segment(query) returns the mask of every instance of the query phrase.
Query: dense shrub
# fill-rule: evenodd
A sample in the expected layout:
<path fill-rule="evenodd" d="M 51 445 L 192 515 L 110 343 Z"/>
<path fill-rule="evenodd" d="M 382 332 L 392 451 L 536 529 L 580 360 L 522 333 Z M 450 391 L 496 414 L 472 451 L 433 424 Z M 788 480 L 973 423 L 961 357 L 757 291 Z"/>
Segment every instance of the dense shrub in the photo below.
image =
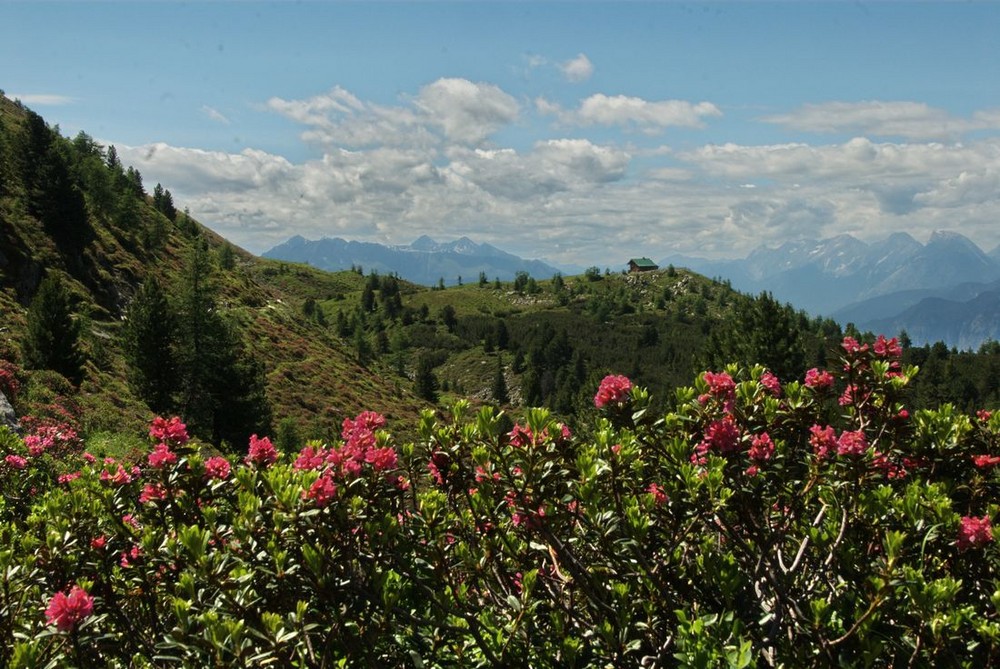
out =
<path fill-rule="evenodd" d="M 903 398 L 915 368 L 901 368 L 895 340 L 862 343 L 846 338 L 838 367 L 783 382 L 762 367 L 708 371 L 677 392 L 673 411 L 653 416 L 647 394 L 623 377 L 610 377 L 596 393 L 599 416 L 584 439 L 540 409 L 529 409 L 508 433 L 501 413 L 458 402 L 447 420 L 424 413 L 417 443 L 396 445 L 379 415 L 367 412 L 345 421 L 339 441 L 309 443 L 297 454 L 279 454 L 267 438 L 252 437 L 246 457 L 238 461 L 201 453 L 179 420 L 157 420 L 150 431 L 152 447 L 141 464 L 94 460 L 76 446 L 36 453 L 8 434 L 0 478 L 4 495 L 0 515 L 0 665 L 15 667 L 104 666 L 674 666 L 987 665 L 997 660 L 1000 629 L 997 551 L 992 531 L 1000 461 L 1000 415 L 963 416 L 949 406 L 908 414 Z"/>

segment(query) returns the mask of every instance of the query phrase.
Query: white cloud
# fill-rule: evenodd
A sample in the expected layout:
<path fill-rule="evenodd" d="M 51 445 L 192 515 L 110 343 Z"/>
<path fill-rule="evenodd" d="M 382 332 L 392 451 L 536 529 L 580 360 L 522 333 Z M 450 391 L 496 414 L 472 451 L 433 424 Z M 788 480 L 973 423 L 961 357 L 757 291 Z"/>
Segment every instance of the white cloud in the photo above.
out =
<path fill-rule="evenodd" d="M 586 81 L 593 75 L 594 67 L 592 63 L 584 53 L 580 53 L 574 58 L 564 62 L 559 65 L 560 70 L 568 81 L 575 83 Z"/>
<path fill-rule="evenodd" d="M 1000 129 L 1000 110 L 979 111 L 970 118 L 955 117 L 945 110 L 922 103 L 909 101 L 870 101 L 852 102 L 832 101 L 818 104 L 807 104 L 789 113 L 764 117 L 762 120 L 796 130 L 819 133 L 849 133 L 883 137 L 898 137 L 921 140 L 950 140 L 975 130 Z"/>
<path fill-rule="evenodd" d="M 11 99 L 19 100 L 26 105 L 51 106 L 63 106 L 73 104 L 77 102 L 78 98 L 68 96 L 53 94 L 28 94 L 11 93 L 7 95 Z"/>
<path fill-rule="evenodd" d="M 656 134 L 671 126 L 695 128 L 704 127 L 706 118 L 723 116 L 717 106 L 709 102 L 694 103 L 680 100 L 648 101 L 641 98 L 621 95 L 611 96 L 596 94 L 583 100 L 578 110 L 565 110 L 557 104 L 540 97 L 535 100 L 535 107 L 539 113 L 545 115 L 555 115 L 561 123 L 568 125 L 589 126 L 593 125 L 614 126 L 637 130 L 647 134 Z"/>
<path fill-rule="evenodd" d="M 455 78 L 443 78 L 423 87 L 415 97 L 398 106 L 386 106 L 362 101 L 353 94 L 338 86 L 326 93 L 302 100 L 287 100 L 275 97 L 268 100 L 265 107 L 309 128 L 303 134 L 303 140 L 329 147 L 417 146 L 428 147 L 446 140 L 477 145 L 497 131 L 518 119 L 519 103 L 497 86 Z"/>
<path fill-rule="evenodd" d="M 932 141 L 877 141 L 864 137 L 819 146 L 799 141 L 761 145 L 728 143 L 677 147 L 635 136 L 616 142 L 605 127 L 656 133 L 670 127 L 698 127 L 721 113 L 715 105 L 672 100 L 648 101 L 636 97 L 593 95 L 570 111 L 543 97 L 527 109 L 498 86 L 444 77 L 391 105 L 378 105 L 339 88 L 302 100 L 270 99 L 264 108 L 302 125 L 302 137 L 319 149 L 319 157 L 299 163 L 257 149 L 231 153 L 157 144 L 118 148 L 123 161 L 139 168 L 149 184 L 160 182 L 173 191 L 175 203 L 237 243 L 259 253 L 298 233 L 310 238 L 334 236 L 403 244 L 422 234 L 448 239 L 464 234 L 528 257 L 546 256 L 562 262 L 616 266 L 620 260 L 639 254 L 659 259 L 673 252 L 710 256 L 744 255 L 762 243 L 849 233 L 870 240 L 903 228 L 922 239 L 936 229 L 959 227 L 987 248 L 1000 242 L 995 222 L 1000 200 L 1000 138 L 972 137 L 963 143 Z M 575 125 L 570 133 L 545 137 L 543 127 L 529 127 L 530 144 L 502 145 L 497 132 L 513 124 L 535 121 L 537 114 Z M 1000 120 L 1000 114 L 984 110 L 968 117 L 980 125 Z"/>
<path fill-rule="evenodd" d="M 223 114 L 213 107 L 206 105 L 202 105 L 201 110 L 209 119 L 226 125 L 230 125 L 230 120 Z"/>
<path fill-rule="evenodd" d="M 495 85 L 482 83 L 474 83 L 465 79 L 453 78 L 442 78 L 422 88 L 415 102 L 418 108 L 427 114 L 432 123 L 441 127 L 448 139 L 471 144 L 477 144 L 505 126 L 517 120 L 519 112 L 519 104 L 515 99 Z"/>

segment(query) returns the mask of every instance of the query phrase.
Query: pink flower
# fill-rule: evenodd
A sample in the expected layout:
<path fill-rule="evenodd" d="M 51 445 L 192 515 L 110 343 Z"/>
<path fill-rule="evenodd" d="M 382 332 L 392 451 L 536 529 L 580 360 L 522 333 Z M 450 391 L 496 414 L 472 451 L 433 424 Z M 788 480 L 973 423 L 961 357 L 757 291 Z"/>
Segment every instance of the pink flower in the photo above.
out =
<path fill-rule="evenodd" d="M 106 483 L 110 483 L 117 486 L 121 486 L 126 485 L 132 481 L 133 477 L 119 464 L 117 464 L 117 469 L 113 474 L 109 473 L 107 469 L 103 469 L 100 475 L 100 480 Z M 113 462 L 108 464 L 114 464 Z"/>
<path fill-rule="evenodd" d="M 816 368 L 812 368 L 806 372 L 805 379 L 805 385 L 814 390 L 824 390 L 832 387 L 834 382 L 833 376 L 827 370 L 820 370 Z"/>
<path fill-rule="evenodd" d="M 738 449 L 740 436 L 739 428 L 730 416 L 726 416 L 721 420 L 712 422 L 705 431 L 702 445 L 707 447 L 707 449 L 713 449 L 722 454 L 732 453 Z"/>
<path fill-rule="evenodd" d="M 206 476 L 212 479 L 222 480 L 226 479 L 230 475 L 231 467 L 230 463 L 226 458 L 219 456 L 214 456 L 205 461 L 205 466 Z"/>
<path fill-rule="evenodd" d="M 166 488 L 162 484 L 156 483 L 158 484 L 146 484 L 140 494 L 138 500 L 140 504 L 146 504 L 146 502 L 163 500 L 168 496 Z"/>
<path fill-rule="evenodd" d="M 530 428 L 516 424 L 508 435 L 511 445 L 517 448 L 523 448 L 532 445 L 534 441 L 534 437 Z"/>
<path fill-rule="evenodd" d="M 667 503 L 668 497 L 664 490 L 657 483 L 653 482 L 648 486 L 647 491 L 649 494 L 653 496 L 654 504 L 657 506 L 661 506 Z"/>
<path fill-rule="evenodd" d="M 828 457 L 830 453 L 837 448 L 837 441 L 834 429 L 831 426 L 823 427 L 814 424 L 810 429 L 810 436 L 809 441 L 812 446 L 817 459 L 822 460 Z"/>
<path fill-rule="evenodd" d="M 131 567 L 144 554 L 140 545 L 135 545 L 128 551 L 122 552 L 119 563 L 121 567 L 126 568 Z"/>
<path fill-rule="evenodd" d="M 78 471 L 59 475 L 57 479 L 58 483 L 63 484 L 67 484 L 74 480 L 78 479 L 82 474 Z"/>
<path fill-rule="evenodd" d="M 92 464 L 96 461 L 96 457 L 92 454 L 88 452 L 83 452 L 82 457 L 88 464 Z"/>
<path fill-rule="evenodd" d="M 976 413 L 977 418 L 982 422 L 988 422 L 992 416 L 992 412 L 984 409 L 979 409 Z"/>
<path fill-rule="evenodd" d="M 845 336 L 842 342 L 842 346 L 846 353 L 850 354 L 862 352 L 866 352 L 869 348 L 867 344 L 862 345 L 854 338 L 849 336 Z"/>
<path fill-rule="evenodd" d="M 902 354 L 902 349 L 897 338 L 894 337 L 888 340 L 881 333 L 877 338 L 873 348 L 876 355 L 885 358 L 899 358 Z"/>
<path fill-rule="evenodd" d="M 107 542 L 107 538 L 104 534 L 91 540 L 90 544 L 91 548 L 97 550 L 101 550 L 105 548 Z"/>
<path fill-rule="evenodd" d="M 984 454 L 982 455 L 977 455 L 972 458 L 976 467 L 984 469 L 993 467 L 1000 464 L 1000 456 L 993 456 Z"/>
<path fill-rule="evenodd" d="M 858 456 L 864 453 L 868 446 L 865 434 L 859 430 L 857 431 L 844 431 L 841 435 L 837 442 L 837 454 L 841 456 L 846 455 Z"/>
<path fill-rule="evenodd" d="M 57 629 L 64 632 L 70 631 L 93 613 L 93 598 L 84 590 L 74 584 L 68 596 L 60 591 L 51 598 L 45 612 L 47 623 L 56 625 Z"/>
<path fill-rule="evenodd" d="M 601 382 L 597 393 L 594 398 L 594 403 L 597 408 L 602 408 L 609 405 L 623 406 L 629 398 L 632 385 L 631 381 L 627 377 L 619 375 L 608 375 Z"/>
<path fill-rule="evenodd" d="M 754 461 L 759 463 L 769 460 L 773 455 L 775 449 L 775 445 L 767 433 L 763 433 L 759 435 L 752 438 L 752 444 L 749 450 L 749 457 Z"/>
<path fill-rule="evenodd" d="M 266 467 L 277 461 L 277 451 L 271 442 L 268 437 L 259 438 L 255 434 L 250 437 L 249 443 L 248 454 L 246 460 L 248 464 L 255 464 L 259 466 Z"/>
<path fill-rule="evenodd" d="M 957 541 L 958 549 L 963 551 L 967 549 L 982 546 L 993 541 L 993 536 L 990 518 L 987 514 L 982 517 L 961 517 Z"/>
<path fill-rule="evenodd" d="M 735 383 L 731 376 L 726 372 L 714 373 L 710 371 L 706 371 L 703 375 L 704 380 L 708 384 L 710 395 L 722 399 L 732 399 L 735 392 Z"/>
<path fill-rule="evenodd" d="M 776 375 L 769 371 L 765 371 L 761 376 L 760 381 L 761 385 L 774 397 L 780 397 L 782 392 L 781 384 L 780 381 Z"/>
<path fill-rule="evenodd" d="M 366 454 L 366 462 L 370 463 L 376 472 L 382 472 L 397 468 L 397 455 L 395 451 L 390 445 L 386 447 L 371 449 Z"/>
<path fill-rule="evenodd" d="M 158 416 L 152 422 L 149 432 L 150 437 L 159 442 L 170 443 L 176 446 L 182 446 L 188 442 L 189 438 L 185 424 L 180 421 L 179 417 L 175 416 L 168 420 Z"/>
<path fill-rule="evenodd" d="M 14 469 L 18 470 L 22 470 L 26 468 L 28 464 L 27 459 L 22 456 L 14 454 L 10 454 L 5 457 L 5 463 Z"/>
<path fill-rule="evenodd" d="M 148 457 L 148 462 L 150 466 L 156 469 L 160 469 L 175 464 L 177 460 L 176 454 L 171 451 L 167 443 L 161 442 L 156 445 Z"/>
<path fill-rule="evenodd" d="M 321 447 L 305 446 L 300 451 L 298 456 L 293 465 L 296 470 L 310 470 L 319 469 L 324 463 L 328 455 L 327 451 Z"/>
<path fill-rule="evenodd" d="M 311 485 L 309 490 L 303 492 L 303 498 L 313 500 L 317 507 L 322 508 L 328 505 L 335 495 L 337 490 L 336 485 L 328 475 L 322 475 Z"/>

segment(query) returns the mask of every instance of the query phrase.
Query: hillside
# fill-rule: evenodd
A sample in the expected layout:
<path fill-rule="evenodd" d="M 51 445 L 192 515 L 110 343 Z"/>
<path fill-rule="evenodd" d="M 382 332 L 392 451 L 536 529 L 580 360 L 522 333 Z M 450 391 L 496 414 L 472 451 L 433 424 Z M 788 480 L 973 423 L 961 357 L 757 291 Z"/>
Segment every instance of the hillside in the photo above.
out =
<path fill-rule="evenodd" d="M 76 319 L 82 324 L 81 343 L 86 360 L 76 400 L 89 431 L 146 424 L 150 411 L 130 386 L 121 343 L 122 317 L 144 280 L 154 277 L 174 294 L 196 248 L 203 248 L 209 261 L 205 278 L 213 290 L 214 307 L 238 333 L 248 355 L 262 366 L 274 429 L 284 418 L 293 420 L 301 437 L 335 434 L 342 419 L 367 407 L 410 420 L 423 405 L 406 387 L 385 386 L 378 375 L 358 363 L 348 348 L 302 309 L 307 300 L 325 299 L 357 284 L 356 275 L 335 276 L 303 266 L 293 268 L 253 256 L 233 246 L 173 206 L 169 191 L 158 185 L 150 197 L 139 173 L 118 163 L 112 147 L 101 147 L 83 133 L 69 141 L 47 126 L 37 114 L 5 98 L 0 98 L 0 308 L 4 312 L 0 356 L 22 361 L 26 311 L 45 275 L 59 275 L 69 290 Z M 33 375 L 18 409 L 31 410 L 31 403 L 50 399 L 54 391 L 40 387 L 46 375 Z"/>

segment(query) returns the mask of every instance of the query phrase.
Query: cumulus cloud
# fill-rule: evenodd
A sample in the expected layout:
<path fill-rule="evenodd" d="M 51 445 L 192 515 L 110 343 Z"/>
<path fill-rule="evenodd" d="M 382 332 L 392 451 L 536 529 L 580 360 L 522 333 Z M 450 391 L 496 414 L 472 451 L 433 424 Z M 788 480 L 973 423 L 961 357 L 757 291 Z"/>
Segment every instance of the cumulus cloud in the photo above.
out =
<path fill-rule="evenodd" d="M 575 83 L 586 81 L 593 75 L 594 67 L 592 63 L 584 53 L 580 53 L 574 58 L 564 62 L 559 65 L 560 70 L 568 81 Z"/>
<path fill-rule="evenodd" d="M 676 147 L 647 137 L 670 127 L 699 127 L 722 114 L 714 104 L 672 100 L 648 101 L 637 97 L 592 95 L 570 110 L 544 97 L 525 105 L 495 85 L 443 77 L 389 105 L 375 104 L 339 87 L 305 99 L 271 98 L 262 108 L 302 126 L 301 138 L 319 148 L 319 157 L 296 163 L 273 153 L 252 149 L 229 153 L 155 143 L 133 147 L 117 145 L 122 160 L 139 168 L 149 183 L 161 182 L 173 192 L 175 203 L 229 238 L 255 252 L 262 252 L 295 234 L 405 243 L 422 234 L 446 239 L 465 234 L 527 257 L 545 256 L 566 263 L 614 266 L 637 253 L 658 259 L 674 252 L 722 258 L 744 255 L 760 244 L 848 233 L 871 240 L 902 228 L 923 239 L 933 230 L 958 226 L 984 246 L 1000 243 L 994 220 L 1000 201 L 1000 138 L 975 136 L 962 143 L 924 140 L 886 141 L 863 137 L 821 145 L 796 141 L 759 145 L 728 143 Z M 538 120 L 538 116 L 573 125 L 572 132 L 539 132 L 521 144 L 503 145 L 497 139 L 504 127 Z M 982 111 L 966 119 L 981 124 L 1000 122 L 1000 113 Z M 617 130 L 640 132 L 624 139 Z"/>
<path fill-rule="evenodd" d="M 478 143 L 518 119 L 519 105 L 515 99 L 493 84 L 475 83 L 461 78 L 442 78 L 422 88 L 415 102 L 418 108 L 424 112 L 432 123 L 441 127 L 448 139 L 471 144 Z"/>
<path fill-rule="evenodd" d="M 898 137 L 921 140 L 946 140 L 956 138 L 971 131 L 989 129 L 1000 129 L 1000 110 L 981 111 L 968 118 L 957 117 L 942 109 L 929 106 L 925 103 L 908 101 L 868 101 L 854 102 L 832 101 L 818 104 L 807 104 L 789 113 L 767 116 L 761 120 L 796 130 L 819 133 L 848 133 L 882 137 Z"/>
<path fill-rule="evenodd" d="M 416 96 L 397 106 L 379 105 L 361 100 L 348 91 L 338 86 L 325 93 L 301 100 L 290 100 L 274 97 L 267 101 L 266 108 L 308 128 L 302 135 L 304 140 L 321 145 L 357 148 L 376 146 L 432 146 L 446 140 L 477 145 L 502 128 L 517 120 L 519 112 L 519 102 L 497 86 L 458 78 L 443 78 L 423 87 Z"/>
<path fill-rule="evenodd" d="M 593 125 L 614 126 L 637 130 L 647 134 L 656 134 L 671 126 L 695 128 L 704 127 L 706 118 L 722 116 L 722 112 L 712 102 L 693 102 L 678 100 L 650 101 L 641 98 L 621 95 L 611 96 L 603 94 L 595 94 L 583 100 L 577 110 L 564 110 L 560 105 L 539 97 L 535 102 L 536 110 L 541 114 L 555 115 L 561 123 L 569 125 L 589 126 Z"/>

